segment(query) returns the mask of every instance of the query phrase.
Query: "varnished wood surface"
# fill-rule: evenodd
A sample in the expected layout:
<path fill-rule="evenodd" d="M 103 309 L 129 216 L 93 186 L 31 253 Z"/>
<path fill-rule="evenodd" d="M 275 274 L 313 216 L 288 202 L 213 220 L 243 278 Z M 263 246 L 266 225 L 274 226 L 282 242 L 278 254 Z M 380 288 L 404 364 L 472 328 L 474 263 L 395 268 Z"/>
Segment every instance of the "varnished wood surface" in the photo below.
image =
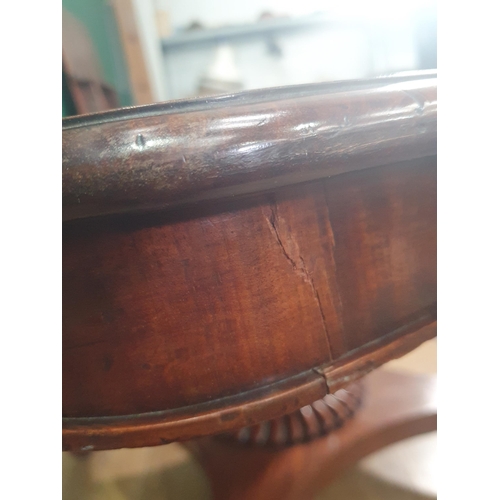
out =
<path fill-rule="evenodd" d="M 219 439 L 248 445 L 280 448 L 310 441 L 335 430 L 343 426 L 346 421 L 354 417 L 363 400 L 363 382 L 355 381 L 335 392 L 327 395 L 320 399 L 293 412 L 272 420 L 268 420 L 250 427 L 244 427 L 234 432 L 220 435 Z"/>
<path fill-rule="evenodd" d="M 165 123 L 184 123 L 185 151 L 200 152 L 189 134 L 214 111 L 206 110 L 191 125 L 183 121 L 193 110 L 136 116 L 137 111 L 123 112 L 71 121 L 63 134 L 67 138 L 63 176 L 73 194 L 63 198 L 63 210 L 69 210 L 63 229 L 63 446 L 69 450 L 146 446 L 249 426 L 297 410 L 435 335 L 436 303 L 436 173 L 435 138 L 406 127 L 417 115 L 429 120 L 427 132 L 435 127 L 435 102 L 431 99 L 407 123 L 400 113 L 410 112 L 407 91 L 394 95 L 392 85 L 403 85 L 431 95 L 436 87 L 428 76 L 357 88 L 353 95 L 346 89 L 330 95 L 321 85 L 313 95 L 319 107 L 300 111 L 287 99 L 265 102 L 285 116 L 289 110 L 306 125 L 320 115 L 319 101 L 341 96 L 360 121 L 370 114 L 374 129 L 359 140 L 345 170 L 337 152 L 349 142 L 343 134 L 311 135 L 311 152 L 320 143 L 324 168 L 316 173 L 345 173 L 299 183 L 272 184 L 275 172 L 292 171 L 299 157 L 303 171 L 315 170 L 315 161 L 295 155 L 293 146 L 264 161 L 259 150 L 239 151 L 235 165 L 261 165 L 266 188 L 254 194 L 181 205 L 145 213 L 148 204 L 127 204 L 128 213 L 95 202 L 102 194 L 105 204 L 116 195 L 135 196 L 143 187 L 155 199 L 149 179 L 164 180 L 160 151 L 167 160 L 174 151 L 165 142 L 149 160 L 138 167 L 136 152 L 126 161 L 104 142 L 97 141 L 102 125 L 128 127 L 131 134 L 141 133 L 137 119 L 160 131 Z M 204 174 L 190 178 L 201 194 L 209 182 L 233 182 L 240 175 L 230 168 L 221 170 L 212 162 L 209 144 Z M 80 199 L 85 211 L 74 214 L 71 195 L 88 188 L 88 179 L 104 188 L 100 195 Z M 235 110 L 250 116 L 262 102 L 215 107 L 229 115 Z M 164 184 L 160 193 L 170 201 L 186 191 Z M 144 184 L 134 176 L 136 189 L 127 186 L 129 169 L 145 171 Z M 221 138 L 243 133 L 237 122 L 230 121 Z M 97 140 L 77 158 L 72 155 L 90 136 Z M 275 131 L 295 140 L 282 123 Z M 367 160 L 362 169 L 355 159 L 359 153 Z M 367 96 L 383 95 L 377 107 Z M 180 167 L 189 178 L 190 166 Z M 380 148 L 374 153 L 376 135 Z"/>
<path fill-rule="evenodd" d="M 203 466 L 210 480 L 214 500 L 308 500 L 315 497 L 327 484 L 362 458 L 390 444 L 418 434 L 435 431 L 437 423 L 436 392 L 436 377 L 393 373 L 379 370 L 366 377 L 366 391 L 364 404 L 358 411 L 355 417 L 338 430 L 310 442 L 279 450 L 262 447 L 251 447 L 209 438 L 187 443 L 188 448 L 193 452 Z"/>
<path fill-rule="evenodd" d="M 308 85 L 248 92 L 234 95 L 175 102 L 68 119 L 63 120 L 63 220 L 113 213 L 129 212 L 251 193 L 379 165 L 436 154 L 436 73 L 424 72 L 415 75 L 336 83 Z"/>
<path fill-rule="evenodd" d="M 326 367 L 327 371 L 319 369 L 311 370 L 279 382 L 245 393 L 189 407 L 146 414 L 112 418 L 63 418 L 63 450 L 84 451 L 130 447 L 152 446 L 237 429 L 291 413 L 299 409 L 361 377 L 383 363 L 403 355 L 416 347 L 424 341 L 436 335 L 436 327 L 435 323 L 402 337 L 388 339 L 369 344 L 359 351 L 359 357 L 354 353 L 338 360 L 336 364 Z"/>

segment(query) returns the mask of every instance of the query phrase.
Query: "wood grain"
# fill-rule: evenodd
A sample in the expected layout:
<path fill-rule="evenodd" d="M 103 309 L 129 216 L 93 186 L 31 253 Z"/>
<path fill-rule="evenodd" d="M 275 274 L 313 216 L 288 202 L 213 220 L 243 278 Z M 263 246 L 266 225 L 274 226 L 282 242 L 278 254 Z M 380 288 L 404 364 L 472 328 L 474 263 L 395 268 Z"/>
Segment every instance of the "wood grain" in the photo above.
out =
<path fill-rule="evenodd" d="M 436 152 L 437 97 L 435 72 L 410 76 L 348 82 L 300 86 L 187 101 L 180 101 L 63 120 L 63 220 L 98 215 L 146 210 L 258 192 L 356 170 L 432 155 Z"/>
<path fill-rule="evenodd" d="M 343 321 L 348 350 L 363 346 L 367 339 L 374 339 L 409 322 L 416 313 L 436 307 L 436 253 L 437 249 L 436 220 L 436 159 L 425 158 L 421 160 L 386 166 L 343 176 L 328 184 L 328 202 L 331 223 L 335 230 L 335 260 L 337 268 L 336 277 L 339 287 L 342 291 Z"/>
<path fill-rule="evenodd" d="M 390 83 L 354 84 L 354 93 L 339 85 L 334 93 L 321 86 L 303 96 L 301 88 L 281 91 L 286 98 L 263 102 L 254 96 L 241 103 L 237 95 L 227 106 L 156 114 L 149 107 L 145 115 L 105 114 L 71 121 L 65 131 L 63 210 L 70 210 L 63 226 L 63 440 L 65 449 L 93 449 L 160 444 L 245 427 L 292 412 L 337 389 L 386 361 L 407 352 L 436 333 L 436 156 L 431 131 L 435 126 L 434 78 L 421 76 Z M 224 111 L 251 117 L 251 124 L 261 106 L 273 107 L 279 122 L 272 122 L 275 136 L 284 136 L 283 149 L 263 157 L 261 150 L 233 150 L 234 164 L 213 163 L 210 141 L 205 141 L 205 152 L 191 135 L 197 128 L 220 122 Z M 208 160 L 195 176 L 188 165 L 166 166 L 177 150 L 160 141 L 159 149 L 145 162 L 134 151 L 126 159 L 120 146 L 108 148 L 108 140 L 117 140 L 122 126 L 134 137 L 142 133 L 137 121 L 141 120 L 161 135 L 162 127 L 178 123 L 172 130 L 183 131 L 185 150 Z M 357 123 L 347 136 L 327 131 L 335 118 L 328 118 L 332 103 L 340 104 L 357 113 L 348 115 Z M 223 131 L 213 129 L 220 145 L 261 133 L 230 119 Z M 300 144 L 322 159 L 296 154 L 296 127 L 306 126 L 321 115 L 321 125 Z M 391 85 L 427 91 L 430 100 L 416 113 L 406 94 Z M 81 198 L 82 211 L 74 212 L 73 194 L 88 192 L 89 182 L 100 188 Z M 174 170 L 192 181 L 188 184 L 163 182 Z M 421 125 L 419 115 L 428 120 L 424 143 L 412 127 Z M 240 195 L 229 198 L 217 186 L 243 187 Z M 263 183 L 259 192 L 246 191 L 257 176 Z M 97 140 L 105 126 L 118 134 Z M 190 190 L 204 193 L 194 205 Z M 343 159 L 338 151 L 351 148 L 352 156 Z M 317 107 L 308 111 L 304 105 L 312 98 Z M 297 103 L 292 104 L 289 93 L 297 92 Z M 405 112 L 413 124 L 406 130 Z M 403 113 L 399 127 L 392 122 Z M 221 113 L 214 123 L 212 113 Z M 129 204 L 131 195 L 139 204 Z"/>

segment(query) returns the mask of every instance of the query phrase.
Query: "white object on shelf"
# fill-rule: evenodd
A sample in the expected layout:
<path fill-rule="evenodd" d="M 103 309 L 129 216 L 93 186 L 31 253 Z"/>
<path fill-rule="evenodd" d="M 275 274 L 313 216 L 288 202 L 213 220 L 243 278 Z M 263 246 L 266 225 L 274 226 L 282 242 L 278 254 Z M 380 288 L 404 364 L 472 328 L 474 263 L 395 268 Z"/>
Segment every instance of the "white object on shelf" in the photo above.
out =
<path fill-rule="evenodd" d="M 241 76 L 236 66 L 234 50 L 228 45 L 220 45 L 217 49 L 214 61 L 210 67 L 206 76 L 208 79 L 234 83 L 239 83 L 241 79 Z"/>

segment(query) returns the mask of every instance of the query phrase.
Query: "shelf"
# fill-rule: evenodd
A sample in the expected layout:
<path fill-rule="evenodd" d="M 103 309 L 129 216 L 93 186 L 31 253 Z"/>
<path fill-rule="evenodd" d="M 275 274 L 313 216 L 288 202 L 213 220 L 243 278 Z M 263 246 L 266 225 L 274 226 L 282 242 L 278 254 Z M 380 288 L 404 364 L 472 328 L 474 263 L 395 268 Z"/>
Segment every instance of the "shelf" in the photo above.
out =
<path fill-rule="evenodd" d="M 164 51 L 183 47 L 189 45 L 195 45 L 210 42 L 218 42 L 248 38 L 259 37 L 285 32 L 300 30 L 306 30 L 321 27 L 326 28 L 340 25 L 339 21 L 329 16 L 322 14 L 298 18 L 280 18 L 264 20 L 250 24 L 224 27 L 212 29 L 200 29 L 177 34 L 167 38 L 162 38 L 162 46 Z M 342 26 L 345 26 L 345 22 L 342 22 Z"/>

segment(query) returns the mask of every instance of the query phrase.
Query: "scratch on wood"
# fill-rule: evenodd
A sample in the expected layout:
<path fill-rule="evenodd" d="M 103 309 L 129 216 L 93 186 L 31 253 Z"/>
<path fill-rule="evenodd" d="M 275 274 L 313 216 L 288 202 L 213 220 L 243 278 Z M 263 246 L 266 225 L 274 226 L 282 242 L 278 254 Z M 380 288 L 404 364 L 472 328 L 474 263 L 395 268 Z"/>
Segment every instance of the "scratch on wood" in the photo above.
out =
<path fill-rule="evenodd" d="M 408 90 L 403 90 L 403 93 L 409 97 L 416 105 L 415 111 L 416 115 L 422 115 L 424 111 L 425 107 L 425 99 L 421 96 L 416 93 L 413 92 Z"/>

